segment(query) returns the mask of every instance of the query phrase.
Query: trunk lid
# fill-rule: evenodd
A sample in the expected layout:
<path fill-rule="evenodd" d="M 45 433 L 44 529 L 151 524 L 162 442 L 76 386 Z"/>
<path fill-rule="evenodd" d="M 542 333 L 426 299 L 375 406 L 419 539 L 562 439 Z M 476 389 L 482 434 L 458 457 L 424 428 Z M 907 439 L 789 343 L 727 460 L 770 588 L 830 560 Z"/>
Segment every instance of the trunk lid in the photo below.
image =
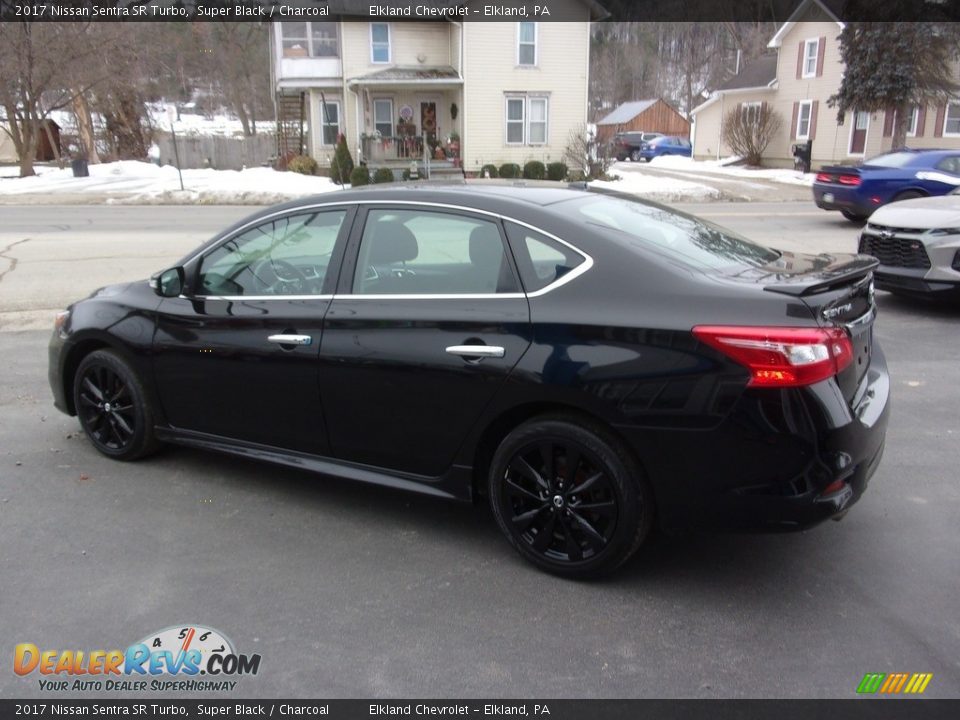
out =
<path fill-rule="evenodd" d="M 853 406 L 858 399 L 858 391 L 871 362 L 873 324 L 876 312 L 873 283 L 873 271 L 879 264 L 876 258 L 862 255 L 840 254 L 811 255 L 796 253 L 782 252 L 779 258 L 747 273 L 740 270 L 735 278 L 740 281 L 751 279 L 762 287 L 764 291 L 797 298 L 807 306 L 818 324 L 823 327 L 842 327 L 846 329 L 853 345 L 854 359 L 836 378 L 846 400 Z"/>
<path fill-rule="evenodd" d="M 853 346 L 853 362 L 838 374 L 837 380 L 844 397 L 851 406 L 855 404 L 860 386 L 870 366 L 873 341 L 872 335 L 876 309 L 874 297 L 873 271 L 879 263 L 875 258 L 861 255 L 822 255 L 814 256 L 792 255 L 792 272 L 765 286 L 763 290 L 797 297 L 808 306 L 819 324 L 828 327 L 845 327 Z"/>

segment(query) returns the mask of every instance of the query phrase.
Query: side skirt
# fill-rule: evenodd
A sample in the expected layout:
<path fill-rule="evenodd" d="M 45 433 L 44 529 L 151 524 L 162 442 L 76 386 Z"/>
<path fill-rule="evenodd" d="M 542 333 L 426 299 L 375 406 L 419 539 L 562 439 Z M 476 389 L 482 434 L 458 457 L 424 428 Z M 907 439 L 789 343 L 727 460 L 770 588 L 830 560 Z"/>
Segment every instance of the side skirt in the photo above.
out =
<path fill-rule="evenodd" d="M 455 465 L 445 475 L 438 477 L 428 477 L 387 470 L 299 452 L 235 440 L 219 436 L 193 431 L 157 426 L 155 430 L 156 437 L 165 442 L 219 452 L 361 482 L 458 501 L 472 502 L 472 468 Z"/>

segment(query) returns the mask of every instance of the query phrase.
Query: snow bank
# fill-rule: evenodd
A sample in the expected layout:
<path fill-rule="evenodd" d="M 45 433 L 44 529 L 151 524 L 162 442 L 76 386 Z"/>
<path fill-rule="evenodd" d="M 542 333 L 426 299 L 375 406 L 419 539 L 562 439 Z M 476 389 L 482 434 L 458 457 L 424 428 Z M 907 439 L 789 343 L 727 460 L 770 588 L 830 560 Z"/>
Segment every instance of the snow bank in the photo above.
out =
<path fill-rule="evenodd" d="M 757 179 L 797 185 L 811 186 L 814 181 L 815 173 L 804 174 L 792 169 L 754 168 L 732 165 L 740 159 L 735 157 L 718 160 L 697 161 L 690 158 L 678 156 L 662 156 L 651 160 L 650 165 L 656 167 L 708 174 L 725 175 L 745 179 Z"/>
<path fill-rule="evenodd" d="M 69 194 L 74 195 L 123 195 L 112 201 L 134 203 L 185 203 L 266 204 L 336 190 L 337 186 L 329 178 L 310 176 L 289 172 L 278 172 L 268 168 L 250 168 L 242 171 L 203 169 L 182 170 L 185 191 L 181 191 L 177 168 L 136 161 L 120 161 L 89 166 L 90 177 L 74 178 L 70 169 L 44 168 L 42 173 L 35 177 L 0 180 L 0 196 Z"/>
<path fill-rule="evenodd" d="M 614 170 L 609 174 L 620 179 L 612 181 L 592 181 L 589 186 L 599 188 L 634 194 L 646 199 L 665 202 L 711 200 L 719 198 L 721 194 L 719 190 L 699 183 L 660 176 L 646 175 L 639 172 L 630 172 L 618 173 Z"/>

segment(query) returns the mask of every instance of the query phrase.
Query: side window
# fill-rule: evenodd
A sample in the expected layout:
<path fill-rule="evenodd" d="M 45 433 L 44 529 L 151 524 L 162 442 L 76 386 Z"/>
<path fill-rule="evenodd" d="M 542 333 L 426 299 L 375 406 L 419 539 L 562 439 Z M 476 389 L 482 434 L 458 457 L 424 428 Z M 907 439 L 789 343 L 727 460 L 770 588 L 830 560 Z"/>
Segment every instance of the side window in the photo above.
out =
<path fill-rule="evenodd" d="M 953 174 L 960 174 L 960 157 L 954 156 L 950 156 L 943 159 L 936 164 L 937 169 Z"/>
<path fill-rule="evenodd" d="M 361 240 L 353 287 L 354 295 L 393 294 L 397 295 L 478 294 L 518 292 L 497 223 L 456 214 L 422 210 L 403 210 L 381 209 L 369 211 Z"/>
<path fill-rule="evenodd" d="M 201 260 L 197 295 L 232 296 L 272 296 L 321 294 L 336 241 L 346 214 L 346 210 L 334 210 L 286 216 L 263 223 L 219 245 Z"/>
<path fill-rule="evenodd" d="M 559 279 L 584 262 L 584 257 L 566 246 L 533 230 L 508 221 L 505 226 L 518 263 L 520 275 L 526 292 L 531 293 L 542 289 Z"/>

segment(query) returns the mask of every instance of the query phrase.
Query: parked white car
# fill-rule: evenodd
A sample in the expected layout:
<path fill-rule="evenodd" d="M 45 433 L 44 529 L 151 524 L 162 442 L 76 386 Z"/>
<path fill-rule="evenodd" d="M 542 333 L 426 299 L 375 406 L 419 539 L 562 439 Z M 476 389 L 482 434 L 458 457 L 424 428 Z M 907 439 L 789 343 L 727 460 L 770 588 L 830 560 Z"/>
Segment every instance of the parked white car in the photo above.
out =
<path fill-rule="evenodd" d="M 956 301 L 960 300 L 960 187 L 947 195 L 904 200 L 881 207 L 872 214 L 859 239 L 859 252 L 879 258 L 880 264 L 875 273 L 875 287 L 892 293 Z"/>

